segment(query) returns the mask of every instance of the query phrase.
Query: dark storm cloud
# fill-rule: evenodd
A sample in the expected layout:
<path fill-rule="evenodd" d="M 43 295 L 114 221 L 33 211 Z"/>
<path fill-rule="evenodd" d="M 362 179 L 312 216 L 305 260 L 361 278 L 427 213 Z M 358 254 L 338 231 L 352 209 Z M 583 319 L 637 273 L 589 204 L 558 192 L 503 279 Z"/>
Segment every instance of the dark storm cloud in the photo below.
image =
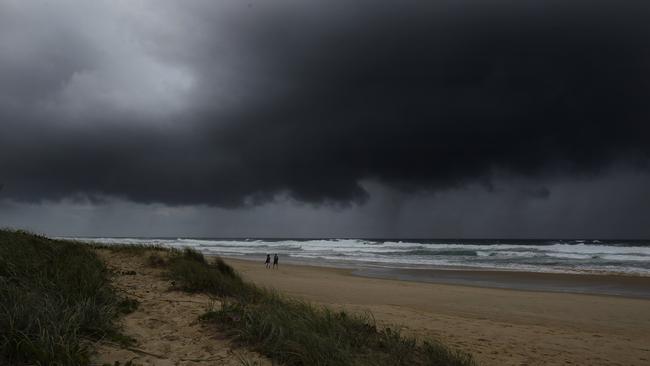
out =
<path fill-rule="evenodd" d="M 96 197 L 117 196 L 131 201 L 228 206 L 262 202 L 283 191 L 302 202 L 356 202 L 368 196 L 360 181 L 376 181 L 407 191 L 448 189 L 478 182 L 490 188 L 495 171 L 528 177 L 589 175 L 625 160 L 646 169 L 649 155 L 650 35 L 650 8 L 643 2 L 522 1 L 363 2 L 331 1 L 294 4 L 280 1 L 248 4 L 237 2 L 160 5 L 168 11 L 152 8 L 127 16 L 142 21 L 123 29 L 99 16 L 97 22 L 77 23 L 77 15 L 61 11 L 55 14 L 62 25 L 51 28 L 35 25 L 31 33 L 23 34 L 25 23 L 4 24 L 11 36 L 0 36 L 2 52 L 0 56 L 0 114 L 3 129 L 0 144 L 5 197 L 28 201 L 56 199 L 82 194 Z M 544 199 L 553 194 L 546 188 L 532 187 L 525 190 L 527 196 Z M 87 28 L 89 35 L 80 36 L 66 20 Z"/>

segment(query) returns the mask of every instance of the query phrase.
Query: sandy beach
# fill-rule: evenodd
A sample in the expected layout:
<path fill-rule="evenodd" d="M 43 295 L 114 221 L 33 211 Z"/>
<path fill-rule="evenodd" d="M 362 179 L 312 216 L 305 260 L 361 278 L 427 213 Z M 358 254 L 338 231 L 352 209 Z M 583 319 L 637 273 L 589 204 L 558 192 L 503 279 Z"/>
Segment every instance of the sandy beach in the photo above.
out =
<path fill-rule="evenodd" d="M 275 288 L 285 294 L 332 307 L 361 312 L 370 311 L 380 325 L 400 328 L 405 334 L 438 339 L 452 347 L 472 354 L 480 365 L 646 365 L 650 363 L 650 298 L 585 294 L 481 287 L 476 284 L 513 283 L 517 286 L 540 283 L 560 282 L 587 289 L 600 279 L 610 287 L 618 287 L 630 292 L 648 284 L 650 278 L 642 277 L 570 275 L 506 272 L 462 271 L 444 276 L 434 270 L 427 275 L 439 275 L 442 281 L 458 277 L 472 279 L 474 285 L 465 285 L 404 280 L 402 272 L 392 274 L 402 279 L 371 278 L 358 275 L 359 270 L 281 263 L 280 270 L 266 269 L 262 262 L 228 258 L 227 262 L 237 269 L 246 279 L 260 286 Z M 202 294 L 190 294 L 170 290 L 170 283 L 163 278 L 161 269 L 148 266 L 145 257 L 99 249 L 98 254 L 116 274 L 112 282 L 120 291 L 140 301 L 141 305 L 135 312 L 126 316 L 122 322 L 125 334 L 137 340 L 137 347 L 124 348 L 107 343 L 100 344 L 94 364 L 131 360 L 140 364 L 154 365 L 165 364 L 193 365 L 210 364 L 238 364 L 242 355 L 267 365 L 269 361 L 254 353 L 235 347 L 221 334 L 200 324 L 196 318 L 210 308 L 219 305 L 217 300 Z M 552 288 L 566 288 L 556 283 Z"/>
<path fill-rule="evenodd" d="M 102 341 L 97 344 L 97 351 L 90 365 L 108 365 L 127 364 L 149 366 L 158 366 L 241 365 L 244 358 L 261 366 L 272 364 L 260 356 L 240 347 L 233 347 L 227 337 L 204 325 L 199 320 L 199 316 L 215 306 L 219 306 L 219 301 L 205 294 L 189 294 L 185 292 L 172 290 L 169 281 L 164 278 L 162 269 L 147 265 L 146 256 L 102 250 L 95 251 L 114 274 L 112 284 L 118 292 L 138 301 L 140 305 L 134 312 L 123 317 L 120 322 L 122 332 L 136 341 L 136 345 L 128 347 L 108 341 Z"/>
<path fill-rule="evenodd" d="M 363 277 L 355 275 L 348 269 L 283 264 L 279 270 L 267 270 L 262 263 L 233 259 L 227 260 L 248 279 L 259 285 L 276 288 L 285 293 L 319 303 L 359 311 L 370 310 L 379 323 L 401 325 L 406 333 L 436 337 L 454 347 L 472 353 L 482 365 L 650 365 L 650 300 L 631 297 L 504 289 L 452 284 L 442 284 Z M 553 275 L 552 280 L 573 283 L 591 282 L 595 279 L 573 275 Z M 623 279 L 620 284 L 634 286 L 650 285 L 650 278 Z M 519 274 L 514 272 L 508 275 L 515 277 L 538 276 L 534 274 Z M 615 286 L 617 278 L 608 278 Z"/>

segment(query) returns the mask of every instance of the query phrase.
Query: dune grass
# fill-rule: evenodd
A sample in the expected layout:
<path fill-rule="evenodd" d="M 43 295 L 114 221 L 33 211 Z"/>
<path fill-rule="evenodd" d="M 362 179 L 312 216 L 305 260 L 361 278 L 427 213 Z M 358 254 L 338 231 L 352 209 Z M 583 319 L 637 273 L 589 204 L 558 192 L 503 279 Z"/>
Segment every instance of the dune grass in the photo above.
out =
<path fill-rule="evenodd" d="M 167 276 L 172 280 L 178 282 L 180 289 L 189 292 L 206 292 L 221 297 L 236 298 L 242 301 L 256 301 L 257 297 L 261 296 L 262 291 L 253 285 L 245 282 L 235 271 L 220 258 L 216 258 L 213 263 L 209 263 L 201 253 L 190 249 L 186 249 L 182 252 L 173 253 L 166 265 L 168 269 Z"/>
<path fill-rule="evenodd" d="M 129 338 L 120 335 L 113 322 L 119 314 L 131 311 L 138 305 L 136 301 L 119 298 L 110 285 L 107 268 L 88 246 L 70 241 L 54 240 L 20 231 L 0 230 L 0 364 L 23 365 L 88 365 L 92 340 L 106 338 L 123 343 L 129 343 Z"/>
<path fill-rule="evenodd" d="M 153 244 L 114 244 L 92 243 L 78 242 L 87 245 L 95 249 L 104 249 L 109 250 L 115 252 L 124 252 L 136 255 L 140 255 L 146 252 L 164 252 L 176 250 L 161 245 Z"/>
<path fill-rule="evenodd" d="M 181 289 L 192 292 L 206 292 L 222 298 L 221 307 L 202 316 L 203 320 L 226 332 L 241 344 L 252 348 L 272 359 L 286 365 L 434 365 L 467 366 L 475 364 L 470 355 L 453 350 L 435 341 L 422 341 L 402 334 L 395 329 L 378 327 L 371 314 L 352 314 L 342 311 L 334 311 L 329 308 L 284 296 L 274 291 L 260 288 L 244 281 L 232 268 L 219 258 L 210 264 L 199 252 L 187 249 L 172 256 L 166 264 L 168 277 L 178 282 Z"/>

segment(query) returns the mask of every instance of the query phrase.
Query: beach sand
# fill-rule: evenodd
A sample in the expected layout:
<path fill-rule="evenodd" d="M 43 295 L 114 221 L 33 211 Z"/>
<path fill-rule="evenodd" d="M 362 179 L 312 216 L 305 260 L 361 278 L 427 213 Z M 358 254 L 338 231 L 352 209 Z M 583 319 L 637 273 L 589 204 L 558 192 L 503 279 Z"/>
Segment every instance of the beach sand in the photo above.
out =
<path fill-rule="evenodd" d="M 442 284 L 355 276 L 353 270 L 282 263 L 279 270 L 266 270 L 262 262 L 226 259 L 247 279 L 261 286 L 274 287 L 286 294 L 322 304 L 353 311 L 371 311 L 380 325 L 402 328 L 403 332 L 422 337 L 433 337 L 453 347 L 473 354 L 481 365 L 650 365 L 650 300 L 642 298 L 489 288 L 454 284 Z M 221 334 L 197 321 L 197 317 L 219 302 L 204 295 L 170 291 L 171 284 L 162 277 L 162 270 L 146 265 L 146 257 L 120 252 L 97 250 L 101 257 L 114 272 L 113 283 L 119 291 L 140 301 L 140 307 L 122 320 L 124 333 L 136 339 L 137 345 L 127 348 L 101 341 L 93 364 L 99 365 L 132 360 L 136 365 L 239 365 L 242 358 L 270 364 L 268 360 L 252 352 L 235 347 Z M 561 281 L 582 287 L 591 285 L 598 277 L 577 277 L 573 275 L 545 275 L 521 273 L 467 273 L 460 271 L 458 276 L 481 283 L 471 276 L 486 277 L 485 283 L 509 283 L 507 276 L 512 276 L 511 282 L 519 286 L 537 281 Z M 601 277 L 611 286 L 637 290 L 650 278 Z M 403 273 L 398 271 L 392 275 L 403 278 Z"/>
<path fill-rule="evenodd" d="M 218 307 L 220 303 L 204 294 L 189 294 L 184 292 L 171 290 L 171 283 L 163 278 L 162 269 L 150 267 L 147 263 L 147 255 L 136 255 L 126 252 L 114 252 L 107 250 L 96 250 L 100 257 L 114 273 L 111 281 L 118 291 L 128 298 L 137 299 L 140 303 L 137 310 L 121 319 L 122 332 L 133 339 L 138 343 L 130 347 L 125 347 L 106 341 L 100 342 L 97 346 L 97 352 L 92 361 L 92 365 L 114 365 L 116 361 L 123 365 L 130 361 L 134 365 L 167 366 L 242 365 L 242 359 L 258 365 L 271 365 L 270 361 L 259 355 L 241 348 L 233 347 L 225 336 L 212 327 L 205 326 L 199 322 L 198 317 L 214 306 Z"/>
<path fill-rule="evenodd" d="M 437 338 L 449 345 L 473 354 L 482 365 L 650 365 L 650 300 L 630 297 L 515 290 L 459 285 L 429 283 L 362 277 L 353 275 L 352 270 L 311 266 L 282 264 L 279 270 L 266 270 L 262 262 L 228 259 L 230 263 L 248 279 L 259 285 L 276 288 L 284 293 L 319 303 L 357 311 L 370 310 L 381 325 L 402 325 L 405 333 Z M 552 275 L 553 280 L 580 283 L 584 279 L 576 279 L 575 275 Z M 650 279 L 630 279 L 631 285 L 650 284 Z M 523 274 L 512 272 L 513 282 L 517 282 L 517 276 L 539 276 L 534 274 Z M 622 286 L 629 281 L 622 278 Z"/>

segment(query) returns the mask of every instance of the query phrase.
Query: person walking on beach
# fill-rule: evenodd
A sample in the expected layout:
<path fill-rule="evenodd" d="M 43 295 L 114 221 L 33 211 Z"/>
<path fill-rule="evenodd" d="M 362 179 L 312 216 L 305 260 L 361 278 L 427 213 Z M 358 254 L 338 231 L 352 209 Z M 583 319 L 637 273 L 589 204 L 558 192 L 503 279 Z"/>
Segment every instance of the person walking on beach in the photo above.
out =
<path fill-rule="evenodd" d="M 273 269 L 278 268 L 278 262 L 279 258 L 277 252 L 274 256 L 273 265 Z"/>
<path fill-rule="evenodd" d="M 265 266 L 267 269 L 270 268 L 270 254 L 267 254 L 266 260 L 265 262 Z"/>

